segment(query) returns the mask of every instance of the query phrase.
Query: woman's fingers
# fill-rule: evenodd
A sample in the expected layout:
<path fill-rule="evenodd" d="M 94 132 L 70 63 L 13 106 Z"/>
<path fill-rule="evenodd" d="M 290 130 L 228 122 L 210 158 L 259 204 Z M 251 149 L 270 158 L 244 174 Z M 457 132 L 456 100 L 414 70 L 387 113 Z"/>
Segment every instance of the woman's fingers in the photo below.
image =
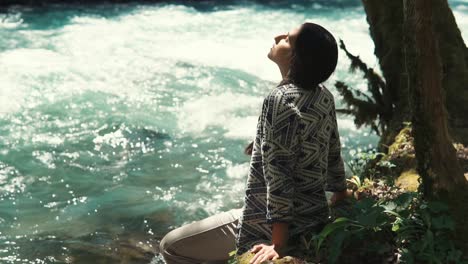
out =
<path fill-rule="evenodd" d="M 273 246 L 268 246 L 264 244 L 260 244 L 253 247 L 252 246 L 251 252 L 255 253 L 255 254 L 249 262 L 251 264 L 259 264 L 264 261 L 269 260 L 275 260 L 280 258 L 279 254 L 271 247 Z"/>
<path fill-rule="evenodd" d="M 250 260 L 249 264 L 250 263 L 251 264 L 257 263 L 257 260 L 264 254 L 258 253 Z"/>
<path fill-rule="evenodd" d="M 259 264 L 264 261 L 268 259 L 268 255 L 264 254 L 258 254 L 257 257 L 254 262 L 251 263 L 255 264 Z"/>
<path fill-rule="evenodd" d="M 255 263 L 256 259 L 258 258 L 259 254 L 258 254 L 254 255 L 254 256 L 249 262 L 249 264 L 251 264 Z"/>
<path fill-rule="evenodd" d="M 265 254 L 266 255 L 264 255 L 259 259 L 258 264 L 263 263 L 261 262 L 265 261 L 269 259 L 269 256 Z"/>
<path fill-rule="evenodd" d="M 257 245 L 253 248 L 255 248 L 255 251 L 252 251 L 253 253 L 257 252 L 253 258 L 251 259 L 249 263 L 256 263 L 257 259 L 261 256 L 262 256 L 263 251 L 261 251 L 262 247 L 262 245 Z"/>
<path fill-rule="evenodd" d="M 262 248 L 262 245 L 260 244 L 258 245 L 256 245 L 252 247 L 251 252 L 254 253 L 255 253 Z"/>

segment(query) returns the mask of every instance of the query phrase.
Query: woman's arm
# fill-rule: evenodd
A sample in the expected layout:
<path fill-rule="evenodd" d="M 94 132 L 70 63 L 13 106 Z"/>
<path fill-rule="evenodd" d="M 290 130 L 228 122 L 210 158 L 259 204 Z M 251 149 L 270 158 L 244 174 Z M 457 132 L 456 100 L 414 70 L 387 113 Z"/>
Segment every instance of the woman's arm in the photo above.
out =
<path fill-rule="evenodd" d="M 333 103 L 332 115 L 334 126 L 330 137 L 328 157 L 327 180 L 327 185 L 326 190 L 333 192 L 333 194 L 330 200 L 330 204 L 331 206 L 335 205 L 338 201 L 345 199 L 353 195 L 351 190 L 347 190 L 346 185 L 345 173 L 344 164 L 341 153 L 341 145 L 336 116 L 335 104 Z"/>
<path fill-rule="evenodd" d="M 341 153 L 341 145 L 340 138 L 336 116 L 335 104 L 333 102 L 333 107 L 330 114 L 333 121 L 334 126 L 331 133 L 329 142 L 328 157 L 328 162 L 326 180 L 326 191 L 337 193 L 346 193 L 346 182 L 344 164 Z"/>
<path fill-rule="evenodd" d="M 273 233 L 272 234 L 272 245 L 260 244 L 256 245 L 252 248 L 251 252 L 255 254 L 248 263 L 252 264 L 259 264 L 266 260 L 274 260 L 285 256 L 285 252 L 287 245 L 288 235 L 288 231 L 289 223 L 283 223 L 277 222 L 279 223 L 273 223 L 272 228 Z"/>
<path fill-rule="evenodd" d="M 338 202 L 347 198 L 353 197 L 353 191 L 351 190 L 346 189 L 345 191 L 338 192 L 334 192 L 330 200 L 330 206 L 333 206 Z"/>
<path fill-rule="evenodd" d="M 263 173 L 265 184 L 267 190 L 266 201 L 266 222 L 272 225 L 272 238 L 271 245 L 260 244 L 254 246 L 252 252 L 257 253 L 251 260 L 251 264 L 258 264 L 264 260 L 282 257 L 285 252 L 289 236 L 288 230 L 289 224 L 293 219 L 294 215 L 294 206 L 293 202 L 295 190 L 294 185 L 294 176 L 297 159 L 297 153 L 299 149 L 299 134 L 298 115 L 286 101 L 284 93 L 280 90 L 274 89 L 264 100 L 262 111 L 262 122 L 260 128 L 261 135 L 260 148 L 263 166 Z"/>
<path fill-rule="evenodd" d="M 297 113 L 285 101 L 285 96 L 282 91 L 275 89 L 265 98 L 262 112 L 263 117 L 261 129 L 262 137 L 260 146 L 263 166 L 263 173 L 265 184 L 267 190 L 266 203 L 266 219 L 267 223 L 271 224 L 279 222 L 287 223 L 292 221 L 294 208 L 293 202 L 295 190 L 294 176 L 297 159 L 297 153 L 299 149 L 299 128 L 298 124 L 299 120 Z"/>
<path fill-rule="evenodd" d="M 299 142 L 299 120 L 296 112 L 285 101 L 285 95 L 280 91 L 276 90 L 269 94 L 265 100 L 263 112 L 264 114 L 264 122 L 262 126 L 263 138 L 261 142 L 261 148 L 263 163 L 263 172 L 267 189 L 267 222 L 272 224 L 272 244 L 279 255 L 282 256 L 286 249 L 289 236 L 289 224 L 293 219 L 293 213 L 294 209 L 293 202 L 295 190 L 294 189 L 295 184 L 293 178 L 297 161 L 297 154 Z"/>
<path fill-rule="evenodd" d="M 287 223 L 283 223 L 279 222 L 277 223 L 273 223 L 272 228 L 272 245 L 274 245 L 276 250 L 280 255 L 282 258 L 285 249 L 286 249 L 289 236 L 289 224 Z"/>

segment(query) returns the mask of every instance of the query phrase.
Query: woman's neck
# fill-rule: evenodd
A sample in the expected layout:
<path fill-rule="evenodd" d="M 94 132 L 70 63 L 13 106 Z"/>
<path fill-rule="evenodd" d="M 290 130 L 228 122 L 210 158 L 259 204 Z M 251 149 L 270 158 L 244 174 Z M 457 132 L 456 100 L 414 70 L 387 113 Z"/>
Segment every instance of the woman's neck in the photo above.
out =
<path fill-rule="evenodd" d="M 282 76 L 283 81 L 285 79 L 286 79 L 287 76 L 289 71 L 289 67 L 287 66 L 278 65 L 279 68 Z"/>

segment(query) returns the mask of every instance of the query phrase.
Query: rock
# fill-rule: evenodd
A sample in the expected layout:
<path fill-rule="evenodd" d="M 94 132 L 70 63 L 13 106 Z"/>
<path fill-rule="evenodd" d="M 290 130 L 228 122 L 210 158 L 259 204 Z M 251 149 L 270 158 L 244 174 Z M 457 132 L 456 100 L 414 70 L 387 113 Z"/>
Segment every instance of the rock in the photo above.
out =
<path fill-rule="evenodd" d="M 303 264 L 307 263 L 303 260 L 290 256 L 286 256 L 280 259 L 274 260 L 263 261 L 262 264 Z M 253 253 L 249 252 L 245 252 L 245 253 L 238 257 L 237 258 L 237 263 L 242 264 L 249 264 L 249 261 L 256 255 Z"/>
<path fill-rule="evenodd" d="M 407 126 L 408 127 L 403 128 L 395 138 L 395 140 L 391 146 L 389 147 L 388 154 L 390 157 L 395 158 L 399 157 L 400 158 L 414 158 L 415 156 L 415 151 L 413 145 L 414 140 L 411 134 L 411 127 Z"/>
<path fill-rule="evenodd" d="M 408 169 L 410 170 L 403 171 L 397 179 L 396 178 L 395 184 L 399 187 L 404 189 L 408 191 L 416 192 L 419 186 L 419 181 L 418 181 L 420 177 L 416 170 L 414 169 Z"/>

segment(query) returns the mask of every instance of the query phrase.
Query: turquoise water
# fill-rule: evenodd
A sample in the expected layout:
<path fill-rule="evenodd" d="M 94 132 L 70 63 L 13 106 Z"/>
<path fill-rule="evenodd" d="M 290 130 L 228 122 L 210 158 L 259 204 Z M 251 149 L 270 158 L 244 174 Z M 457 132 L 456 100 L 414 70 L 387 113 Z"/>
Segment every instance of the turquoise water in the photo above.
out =
<path fill-rule="evenodd" d="M 276 34 L 285 32 L 307 20 L 324 25 L 372 67 L 378 67 L 363 10 L 358 1 L 318 1 L 292 5 L 285 2 L 264 5 L 246 2 L 214 6 L 210 3 L 186 5 L 182 4 L 145 4 L 78 6 L 55 5 L 47 8 L 12 8 L 0 15 L 0 263 L 125 263 L 141 263 L 150 258 L 160 238 L 170 229 L 241 205 L 248 167 L 249 157 L 243 154 L 243 147 L 253 138 L 263 96 L 279 81 L 279 70 L 266 56 Z M 348 160 L 352 149 L 374 147 L 378 138 L 367 128 L 356 129 L 350 117 L 340 116 L 338 121 L 343 145 L 343 154 Z M 326 84 L 337 95 L 332 84 L 337 80 L 342 80 L 362 90 L 367 88 L 360 75 L 348 73 L 349 62 L 341 53 L 338 69 Z M 468 1 L 452 1 L 451 5 L 464 38 L 468 38 Z M 337 96 L 337 107 L 342 104 Z M 152 262 L 161 263 L 156 257 Z"/>

